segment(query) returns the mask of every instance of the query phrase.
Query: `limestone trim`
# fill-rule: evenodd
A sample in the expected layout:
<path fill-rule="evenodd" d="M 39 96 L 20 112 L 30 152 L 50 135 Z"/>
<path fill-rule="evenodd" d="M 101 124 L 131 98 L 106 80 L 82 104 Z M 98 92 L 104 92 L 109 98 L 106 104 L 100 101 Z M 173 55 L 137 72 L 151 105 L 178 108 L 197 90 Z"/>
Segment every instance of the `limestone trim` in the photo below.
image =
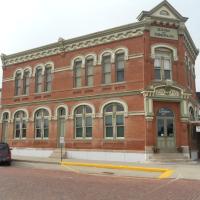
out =
<path fill-rule="evenodd" d="M 29 66 L 28 66 L 24 68 L 24 72 L 23 73 L 27 71 L 29 71 L 29 79 L 32 75 L 32 68 Z"/>
<path fill-rule="evenodd" d="M 119 47 L 114 50 L 115 55 L 119 53 L 124 53 L 125 57 L 123 58 L 126 60 L 128 60 L 129 56 L 128 48 L 126 47 Z"/>
<path fill-rule="evenodd" d="M 77 107 L 84 105 L 89 106 L 92 110 L 92 117 L 95 118 L 95 108 L 93 104 L 85 102 L 86 103 L 82 102 L 84 103 L 80 103 L 75 105 L 71 108 L 71 114 L 69 118 L 74 119 L 74 112 Z"/>
<path fill-rule="evenodd" d="M 93 95 L 74 97 L 62 98 L 56 99 L 52 99 L 37 101 L 28 102 L 24 102 L 8 104 L 4 104 L 3 107 L 4 108 L 12 108 L 16 106 L 28 106 L 37 105 L 46 104 L 44 105 L 51 103 L 62 103 L 63 101 L 67 102 L 76 101 L 88 101 L 92 99 L 112 98 L 117 97 L 115 98 L 120 98 L 120 97 L 136 95 L 141 95 L 141 91 L 139 90 L 132 90 L 130 91 L 118 92 L 106 93 Z"/>
<path fill-rule="evenodd" d="M 121 104 L 124 108 L 124 116 L 127 117 L 128 115 L 128 106 L 126 102 L 120 99 L 121 100 L 114 99 L 112 100 L 108 100 L 100 106 L 99 115 L 99 117 L 103 117 L 103 111 L 105 106 L 111 103 L 117 103 Z"/>
<path fill-rule="evenodd" d="M 97 63 L 97 55 L 94 53 L 90 53 L 86 55 L 85 56 L 85 60 L 89 59 L 93 59 L 94 60 L 93 65 L 96 65 Z"/>
<path fill-rule="evenodd" d="M 14 81 L 14 78 L 12 77 L 10 78 L 6 78 L 1 81 L 4 82 Z"/>
<path fill-rule="evenodd" d="M 21 75 L 20 77 L 21 77 L 22 80 L 23 76 L 23 69 L 21 68 L 17 68 L 14 72 L 13 77 L 13 81 L 16 77 L 17 73 L 19 73 L 20 71 Z"/>
<path fill-rule="evenodd" d="M 14 121 L 15 114 L 20 111 L 21 111 L 25 112 L 27 121 L 29 118 L 29 114 L 27 109 L 25 108 L 20 108 L 16 110 L 12 113 L 12 117 L 11 120 Z"/>
<path fill-rule="evenodd" d="M 45 106 L 40 106 L 42 107 L 38 107 L 33 110 L 31 121 L 34 121 L 35 115 L 35 114 L 38 110 L 43 109 L 47 110 L 49 114 L 49 121 L 51 119 L 52 115 L 51 109 L 49 107 Z"/>
<path fill-rule="evenodd" d="M 66 112 L 65 119 L 68 119 L 68 115 L 69 111 L 68 106 L 64 104 L 61 104 L 57 106 L 55 110 L 55 112 L 54 119 L 57 120 L 58 114 L 58 109 L 60 108 L 64 108 Z"/>
<path fill-rule="evenodd" d="M 11 111 L 7 109 L 6 109 L 2 111 L 1 114 L 0 122 L 2 123 L 3 119 L 3 117 L 4 113 L 8 113 L 8 122 L 10 122 L 11 118 Z"/>
<path fill-rule="evenodd" d="M 51 68 L 51 73 L 54 73 L 54 63 L 51 61 L 49 61 L 45 63 L 44 66 L 45 67 L 50 66 Z"/>
<path fill-rule="evenodd" d="M 46 66 L 42 63 L 38 63 L 34 68 L 33 71 L 33 75 L 31 76 L 35 77 L 36 71 L 38 69 L 42 69 L 42 75 L 44 75 L 45 67 Z"/>
<path fill-rule="evenodd" d="M 144 116 L 145 115 L 145 111 L 129 111 L 128 114 L 128 116 Z"/>
<path fill-rule="evenodd" d="M 102 64 L 102 60 L 103 56 L 110 55 L 111 57 L 111 63 L 114 63 L 115 57 L 115 55 L 114 50 L 110 49 L 104 49 L 100 54 L 99 56 L 98 63 L 100 66 Z"/>
<path fill-rule="evenodd" d="M 71 69 L 75 68 L 74 67 L 75 60 L 76 61 L 81 61 L 81 68 L 84 68 L 85 64 L 85 59 L 83 55 L 79 55 L 75 57 L 71 60 Z"/>
<path fill-rule="evenodd" d="M 178 49 L 170 45 L 162 43 L 158 43 L 151 46 L 151 58 L 154 59 L 155 59 L 155 50 L 158 48 L 166 48 L 172 50 L 173 54 L 173 57 L 174 61 L 178 61 L 177 50 Z"/>

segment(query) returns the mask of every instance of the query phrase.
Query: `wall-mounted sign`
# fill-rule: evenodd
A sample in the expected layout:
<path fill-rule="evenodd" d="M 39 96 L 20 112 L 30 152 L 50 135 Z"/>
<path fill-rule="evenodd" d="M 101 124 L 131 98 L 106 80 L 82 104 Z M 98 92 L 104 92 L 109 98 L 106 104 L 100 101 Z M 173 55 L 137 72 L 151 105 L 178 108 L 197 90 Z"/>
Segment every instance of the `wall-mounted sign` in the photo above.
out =
<path fill-rule="evenodd" d="M 152 26 L 150 30 L 150 36 L 152 37 L 163 38 L 175 40 L 178 40 L 178 33 L 176 29 L 162 27 Z"/>
<path fill-rule="evenodd" d="M 196 126 L 196 132 L 200 132 L 200 126 Z"/>

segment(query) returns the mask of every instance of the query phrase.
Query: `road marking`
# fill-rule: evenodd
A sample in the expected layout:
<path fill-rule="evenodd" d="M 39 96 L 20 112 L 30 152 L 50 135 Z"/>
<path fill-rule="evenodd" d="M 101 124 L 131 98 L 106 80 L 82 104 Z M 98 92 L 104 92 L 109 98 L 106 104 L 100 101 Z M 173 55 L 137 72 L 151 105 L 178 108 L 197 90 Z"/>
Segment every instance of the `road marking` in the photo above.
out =
<path fill-rule="evenodd" d="M 151 172 L 155 172 L 162 173 L 158 178 L 162 179 L 165 178 L 169 178 L 172 174 L 174 171 L 170 169 L 162 168 L 153 168 L 137 166 L 132 166 L 118 165 L 104 164 L 90 163 L 72 162 L 68 162 L 64 161 L 60 163 L 63 166 L 77 166 L 88 167 L 103 168 L 112 169 L 129 170 L 138 171 Z"/>

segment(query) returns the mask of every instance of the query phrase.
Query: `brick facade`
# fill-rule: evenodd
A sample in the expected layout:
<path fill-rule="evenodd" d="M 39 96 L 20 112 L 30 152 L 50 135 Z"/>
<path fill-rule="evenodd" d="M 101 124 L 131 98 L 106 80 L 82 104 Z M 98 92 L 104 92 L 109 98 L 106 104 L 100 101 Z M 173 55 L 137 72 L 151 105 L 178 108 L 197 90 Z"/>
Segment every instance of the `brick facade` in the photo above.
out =
<path fill-rule="evenodd" d="M 189 136 L 187 126 L 190 119 L 190 115 L 189 108 L 192 107 L 195 117 L 199 106 L 196 98 L 194 66 L 196 57 L 198 52 L 185 26 L 186 18 L 181 16 L 167 1 L 164 1 L 150 11 L 141 13 L 138 18 L 139 22 L 70 40 L 65 40 L 61 39 L 56 43 L 35 49 L 7 56 L 8 55 L 2 55 L 3 69 L 2 104 L 1 117 L 2 127 L 4 122 L 3 113 L 8 113 L 6 136 L 6 141 L 11 145 L 17 147 L 27 147 L 56 148 L 59 144 L 57 107 L 62 106 L 66 109 L 64 135 L 66 148 L 71 149 L 90 149 L 110 151 L 116 150 L 125 151 L 143 152 L 157 145 L 157 114 L 161 108 L 169 108 L 173 113 L 174 133 L 175 147 L 189 147 Z M 104 118 L 104 107 L 112 103 L 118 103 L 124 106 L 124 138 L 116 139 L 109 139 L 105 138 Z M 77 139 L 75 136 L 75 119 L 74 112 L 78 105 L 87 105 L 92 108 L 92 137 L 89 139 Z M 158 48 L 164 49 L 168 49 L 172 56 L 171 79 L 155 80 L 155 55 Z M 47 65 L 50 64 L 52 77 L 51 86 L 51 91 L 43 92 L 35 93 L 36 77 L 36 68 Z M 35 112 L 41 108 L 46 109 L 49 113 L 49 129 L 48 138 L 44 139 L 36 139 Z M 23 74 L 26 68 L 30 70 L 29 91 L 27 95 L 15 95 L 16 85 L 16 75 L 18 70 Z M 27 114 L 26 138 L 15 138 L 15 116 L 16 112 L 21 110 Z M 103 84 L 102 60 L 103 52 L 111 56 L 111 83 L 107 84 Z M 115 58 L 118 51 L 124 52 L 124 81 L 116 82 L 116 67 Z M 85 62 L 88 55 L 92 55 L 93 61 L 93 86 L 86 86 Z M 74 87 L 74 60 L 79 57 L 82 62 L 81 71 L 81 87 Z M 169 36 L 164 35 L 156 36 L 151 35 L 152 27 L 157 27 L 169 32 Z M 190 65 L 187 72 L 186 67 L 186 55 Z M 178 34 L 178 39 L 173 38 L 172 30 Z M 162 11 L 165 10 L 168 14 L 164 15 L 162 14 L 158 15 L 158 11 Z M 3 127 L 0 133 L 2 139 L 5 134 Z M 20 83 L 22 91 L 23 75 Z M 43 72 L 43 81 L 45 76 Z"/>

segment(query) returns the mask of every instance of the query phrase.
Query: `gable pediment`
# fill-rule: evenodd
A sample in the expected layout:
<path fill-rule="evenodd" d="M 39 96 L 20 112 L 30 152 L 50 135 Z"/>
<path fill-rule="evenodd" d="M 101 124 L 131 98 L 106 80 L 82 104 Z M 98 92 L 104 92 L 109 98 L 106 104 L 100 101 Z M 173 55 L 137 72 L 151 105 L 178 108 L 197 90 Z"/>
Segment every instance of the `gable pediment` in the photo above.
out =
<path fill-rule="evenodd" d="M 165 0 L 163 1 L 155 7 L 149 11 L 142 11 L 140 15 L 138 17 L 139 22 L 147 17 L 152 17 L 162 19 L 169 19 L 178 21 L 182 22 L 186 22 L 188 18 L 182 16 L 168 1 Z"/>
<path fill-rule="evenodd" d="M 172 19 L 177 20 L 179 20 L 177 16 L 175 14 L 174 15 L 172 11 L 170 11 L 170 9 L 165 6 L 162 6 L 162 7 L 158 9 L 150 15 L 152 16 L 162 18 Z"/>

